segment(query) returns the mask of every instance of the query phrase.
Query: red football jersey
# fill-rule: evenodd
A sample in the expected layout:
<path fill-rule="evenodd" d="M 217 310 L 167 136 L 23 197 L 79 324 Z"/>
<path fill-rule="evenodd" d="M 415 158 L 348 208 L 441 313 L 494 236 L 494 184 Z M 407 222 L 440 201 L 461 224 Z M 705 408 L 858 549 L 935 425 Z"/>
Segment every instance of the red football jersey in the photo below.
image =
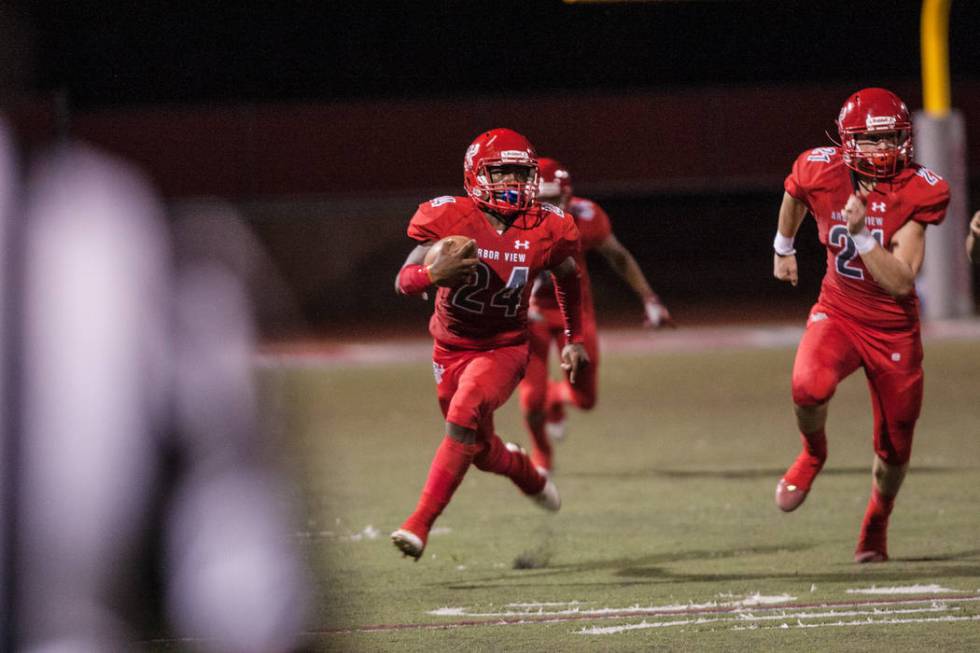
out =
<path fill-rule="evenodd" d="M 853 189 L 850 170 L 843 164 L 838 147 L 821 147 L 803 152 L 797 159 L 783 186 L 787 193 L 806 204 L 817 223 L 820 241 L 827 249 L 827 268 L 822 285 L 820 302 L 846 316 L 871 326 L 886 329 L 905 329 L 918 322 L 918 299 L 914 292 L 908 297 L 896 299 L 880 286 L 869 273 L 849 236 L 843 209 Z M 892 235 L 911 219 L 926 225 L 938 224 L 944 219 L 949 197 L 949 185 L 934 172 L 918 164 L 912 164 L 891 179 L 879 181 L 866 199 L 866 225 L 878 243 L 890 251 Z"/>
<path fill-rule="evenodd" d="M 611 235 L 612 231 L 610 220 L 605 211 L 596 203 L 586 198 L 574 197 L 569 201 L 568 212 L 572 214 L 580 235 L 580 249 L 575 258 L 581 272 L 582 280 L 582 311 L 587 314 L 595 314 L 590 280 L 586 265 L 586 252 L 597 247 Z M 550 275 L 545 275 L 541 282 L 535 285 L 531 301 L 532 306 L 543 309 L 556 308 L 557 304 Z"/>
<path fill-rule="evenodd" d="M 430 321 L 430 333 L 438 341 L 449 346 L 470 349 L 487 349 L 525 341 L 528 301 L 532 280 L 542 271 L 556 266 L 579 251 L 579 235 L 574 221 L 558 208 L 548 205 L 536 205 L 509 228 L 499 233 L 469 197 L 443 196 L 420 205 L 408 228 L 408 236 L 422 243 L 437 240 L 450 235 L 462 235 L 476 240 L 479 261 L 475 272 L 464 284 L 454 288 L 439 287 L 435 302 L 435 310 Z"/>

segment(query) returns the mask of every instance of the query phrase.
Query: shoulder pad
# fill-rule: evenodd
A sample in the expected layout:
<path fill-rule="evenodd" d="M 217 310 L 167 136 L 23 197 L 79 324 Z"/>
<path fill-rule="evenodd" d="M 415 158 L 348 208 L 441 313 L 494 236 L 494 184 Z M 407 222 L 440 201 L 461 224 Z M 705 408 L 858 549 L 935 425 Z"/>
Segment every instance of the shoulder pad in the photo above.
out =
<path fill-rule="evenodd" d="M 921 166 L 916 172 L 916 176 L 923 178 L 929 186 L 936 186 L 939 182 L 943 181 L 943 178 L 927 167 Z"/>
<path fill-rule="evenodd" d="M 583 199 L 576 199 L 570 207 L 570 211 L 577 219 L 586 220 L 586 221 L 591 220 L 596 216 L 596 205 L 591 200 Z"/>
<path fill-rule="evenodd" d="M 547 203 L 539 203 L 542 210 L 551 212 L 557 215 L 562 218 L 566 217 L 565 216 L 565 212 L 561 209 L 553 204 Z"/>
<path fill-rule="evenodd" d="M 447 195 L 434 198 L 428 202 L 430 206 L 434 208 L 442 205 L 456 202 L 456 197 Z"/>
<path fill-rule="evenodd" d="M 806 156 L 805 160 L 809 162 L 830 163 L 833 157 L 838 154 L 838 148 L 827 146 L 812 149 L 805 152 L 801 156 Z"/>

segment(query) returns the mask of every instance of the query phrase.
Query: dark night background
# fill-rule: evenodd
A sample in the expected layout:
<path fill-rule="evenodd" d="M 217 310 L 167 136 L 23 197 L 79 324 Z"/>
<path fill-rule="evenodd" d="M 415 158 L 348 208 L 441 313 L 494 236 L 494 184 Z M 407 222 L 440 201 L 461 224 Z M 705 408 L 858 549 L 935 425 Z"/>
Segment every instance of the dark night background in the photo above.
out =
<path fill-rule="evenodd" d="M 823 144 L 841 103 L 852 90 L 877 84 L 895 89 L 915 111 L 922 106 L 919 1 L 803 2 L 643 2 L 582 5 L 543 0 L 531 2 L 209 3 L 32 3 L 16 6 L 33 44 L 33 92 L 12 114 L 27 142 L 57 131 L 90 140 L 143 166 L 170 202 L 214 196 L 238 205 L 281 268 L 307 318 L 321 331 L 336 331 L 386 315 L 406 315 L 419 334 L 428 307 L 394 299 L 390 281 L 410 246 L 403 229 L 416 204 L 435 194 L 459 192 L 459 166 L 465 145 L 482 129 L 507 125 L 526 132 L 542 153 L 559 157 L 571 167 L 577 191 L 600 202 L 611 215 L 616 232 L 682 321 L 800 315 L 815 297 L 824 262 L 816 237 L 804 227 L 799 240 L 804 276 L 797 290 L 772 282 L 770 248 L 783 177 L 799 150 Z M 980 10 L 974 2 L 952 2 L 949 43 L 953 106 L 963 110 L 971 149 L 980 142 L 980 106 Z M 634 323 L 638 307 L 625 286 L 602 264 L 593 266 L 600 320 Z M 970 156 L 972 188 L 980 189 L 980 156 Z"/>
<path fill-rule="evenodd" d="M 870 79 L 919 79 L 919 1 L 789 1 L 643 2 L 583 5 L 542 0 L 534 2 L 405 2 L 359 3 L 285 2 L 259 4 L 142 2 L 126 9 L 111 3 L 39 3 L 24 11 L 37 32 L 37 79 L 42 90 L 67 88 L 73 105 L 83 108 L 123 104 L 187 103 L 309 99 L 506 95 L 541 89 L 579 91 L 688 85 L 836 81 L 863 85 Z M 951 72 L 954 78 L 980 76 L 980 13 L 974 3 L 959 1 L 951 4 L 950 33 Z"/>

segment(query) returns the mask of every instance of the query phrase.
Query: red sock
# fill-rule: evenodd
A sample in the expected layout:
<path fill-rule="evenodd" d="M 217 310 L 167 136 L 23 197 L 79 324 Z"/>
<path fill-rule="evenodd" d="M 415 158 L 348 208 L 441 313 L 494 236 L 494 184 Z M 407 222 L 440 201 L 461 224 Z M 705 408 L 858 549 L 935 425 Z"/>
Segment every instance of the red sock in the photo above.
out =
<path fill-rule="evenodd" d="M 564 406 L 569 400 L 569 393 L 566 387 L 567 382 L 563 381 L 555 381 L 549 380 L 546 396 L 546 401 L 547 421 L 552 422 L 559 422 L 565 419 L 565 411 Z"/>
<path fill-rule="evenodd" d="M 889 518 L 893 508 L 895 500 L 894 496 L 889 497 L 881 494 L 876 485 L 873 484 L 871 495 L 862 524 L 856 552 L 877 551 L 887 556 L 887 530 Z"/>
<path fill-rule="evenodd" d="M 483 448 L 483 444 L 466 444 L 458 441 L 447 435 L 443 440 L 437 450 L 431 465 L 426 482 L 414 512 L 401 527 L 417 535 L 425 542 L 431 526 L 450 501 L 453 494 L 461 482 L 475 455 Z"/>
<path fill-rule="evenodd" d="M 541 492 L 546 482 L 545 477 L 538 473 L 529 456 L 521 450 L 510 451 L 496 433 L 486 444 L 484 449 L 473 461 L 478 469 L 509 477 L 525 494 L 532 495 Z"/>
<path fill-rule="evenodd" d="M 549 470 L 551 469 L 552 446 L 548 438 L 545 433 L 545 420 L 540 419 L 540 413 L 538 419 L 525 419 L 526 426 L 532 440 L 532 445 L 531 458 L 535 466 L 539 466 Z"/>
<path fill-rule="evenodd" d="M 803 450 L 783 477 L 789 485 L 794 485 L 803 490 L 808 491 L 815 477 L 822 468 L 827 457 L 827 443 L 825 431 L 822 429 L 816 432 L 808 434 L 801 434 L 801 439 Z"/>

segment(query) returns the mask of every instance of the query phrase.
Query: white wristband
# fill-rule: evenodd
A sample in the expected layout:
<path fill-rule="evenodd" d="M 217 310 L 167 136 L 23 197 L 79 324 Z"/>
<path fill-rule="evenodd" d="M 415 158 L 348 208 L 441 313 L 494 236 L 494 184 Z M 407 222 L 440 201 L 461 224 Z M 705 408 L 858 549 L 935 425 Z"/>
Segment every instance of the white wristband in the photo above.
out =
<path fill-rule="evenodd" d="M 777 230 L 773 245 L 776 254 L 783 256 L 795 255 L 796 251 L 794 247 L 794 238 L 784 236 Z"/>
<path fill-rule="evenodd" d="M 862 255 L 868 253 L 876 246 L 877 242 L 872 236 L 870 231 L 865 227 L 860 233 L 850 235 L 850 237 L 854 243 L 858 253 Z"/>

